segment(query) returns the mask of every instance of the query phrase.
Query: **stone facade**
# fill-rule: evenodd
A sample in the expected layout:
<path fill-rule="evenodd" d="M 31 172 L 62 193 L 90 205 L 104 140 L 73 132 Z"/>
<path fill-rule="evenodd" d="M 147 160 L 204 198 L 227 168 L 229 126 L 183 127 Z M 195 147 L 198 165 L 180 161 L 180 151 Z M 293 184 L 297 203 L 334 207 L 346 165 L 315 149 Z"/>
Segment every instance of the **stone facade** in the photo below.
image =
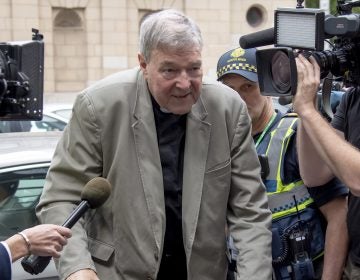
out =
<path fill-rule="evenodd" d="M 194 0 L 1 0 L 0 5 L 0 41 L 5 42 L 23 40 L 31 40 L 31 28 L 39 29 L 40 33 L 44 35 L 45 49 L 45 72 L 44 85 L 45 99 L 51 100 L 56 94 L 60 94 L 63 98 L 72 97 L 77 92 L 105 76 L 113 72 L 137 66 L 137 60 L 139 23 L 144 15 L 152 11 L 167 8 L 179 9 L 192 18 L 198 23 L 202 31 L 204 42 L 203 58 L 204 74 L 215 78 L 215 69 L 218 58 L 222 53 L 230 48 L 238 46 L 238 41 L 241 35 L 261 30 L 273 26 L 274 10 L 279 7 L 296 7 L 296 1 L 292 0 Z"/>

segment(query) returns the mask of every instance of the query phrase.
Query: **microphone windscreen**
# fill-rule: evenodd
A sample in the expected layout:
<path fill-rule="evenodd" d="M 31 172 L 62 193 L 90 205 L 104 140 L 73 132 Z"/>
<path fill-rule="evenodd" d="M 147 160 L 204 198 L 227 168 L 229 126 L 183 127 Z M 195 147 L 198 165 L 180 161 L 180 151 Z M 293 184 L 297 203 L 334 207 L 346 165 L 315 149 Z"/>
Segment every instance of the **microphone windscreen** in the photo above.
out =
<path fill-rule="evenodd" d="M 81 194 L 81 200 L 86 200 L 89 204 L 92 209 L 99 207 L 107 200 L 110 195 L 111 191 L 111 185 L 107 179 L 100 177 L 96 177 L 92 179 L 85 185 L 83 190 Z"/>
<path fill-rule="evenodd" d="M 243 49 L 259 47 L 274 44 L 275 40 L 274 39 L 274 27 L 256 32 L 241 36 L 239 40 L 239 44 Z"/>

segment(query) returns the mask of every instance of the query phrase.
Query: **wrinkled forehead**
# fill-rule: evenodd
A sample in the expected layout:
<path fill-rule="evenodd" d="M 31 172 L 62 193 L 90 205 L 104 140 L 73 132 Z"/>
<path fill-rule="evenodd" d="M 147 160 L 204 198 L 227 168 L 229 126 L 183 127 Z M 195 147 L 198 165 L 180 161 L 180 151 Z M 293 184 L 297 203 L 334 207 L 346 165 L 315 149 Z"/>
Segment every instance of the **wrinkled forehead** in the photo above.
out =
<path fill-rule="evenodd" d="M 188 49 L 180 48 L 182 49 L 176 48 L 159 48 L 155 49 L 150 52 L 150 57 L 149 62 L 152 61 L 152 62 L 157 61 L 157 62 L 164 61 L 170 61 L 168 62 L 174 61 L 181 62 L 181 61 L 185 62 L 189 62 L 201 64 L 202 62 L 201 50 L 196 47 L 192 47 L 194 48 L 186 48 Z"/>

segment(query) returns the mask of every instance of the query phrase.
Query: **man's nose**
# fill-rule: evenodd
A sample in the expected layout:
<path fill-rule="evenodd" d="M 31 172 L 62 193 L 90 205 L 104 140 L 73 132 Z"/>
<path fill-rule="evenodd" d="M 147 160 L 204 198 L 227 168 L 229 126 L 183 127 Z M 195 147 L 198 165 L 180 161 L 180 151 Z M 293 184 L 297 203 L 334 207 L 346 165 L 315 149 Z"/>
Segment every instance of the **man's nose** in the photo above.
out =
<path fill-rule="evenodd" d="M 186 70 L 183 70 L 177 78 L 177 82 L 176 83 L 177 87 L 184 89 L 186 89 L 190 88 L 191 83 L 191 79 L 189 75 Z"/>

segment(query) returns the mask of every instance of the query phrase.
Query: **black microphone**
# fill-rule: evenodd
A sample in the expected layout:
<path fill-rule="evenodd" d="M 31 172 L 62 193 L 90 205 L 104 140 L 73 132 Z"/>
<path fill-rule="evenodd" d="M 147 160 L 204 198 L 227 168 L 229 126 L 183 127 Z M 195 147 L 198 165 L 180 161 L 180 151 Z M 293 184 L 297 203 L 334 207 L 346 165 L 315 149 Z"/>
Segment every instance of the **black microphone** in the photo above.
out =
<path fill-rule="evenodd" d="M 268 45 L 271 45 L 275 43 L 274 34 L 274 27 L 256 32 L 241 36 L 239 40 L 239 44 L 243 49 L 252 48 Z"/>
<path fill-rule="evenodd" d="M 96 177 L 91 180 L 85 185 L 83 190 L 81 194 L 81 202 L 74 210 L 63 224 L 64 227 L 71 228 L 82 216 L 86 211 L 90 208 L 94 209 L 100 207 L 108 198 L 111 192 L 111 186 L 108 180 L 104 178 L 100 177 Z M 44 256 L 30 255 L 23 258 L 21 262 L 24 270 L 31 274 L 39 274 L 46 268 L 50 261 L 52 257 L 50 256 Z"/>

